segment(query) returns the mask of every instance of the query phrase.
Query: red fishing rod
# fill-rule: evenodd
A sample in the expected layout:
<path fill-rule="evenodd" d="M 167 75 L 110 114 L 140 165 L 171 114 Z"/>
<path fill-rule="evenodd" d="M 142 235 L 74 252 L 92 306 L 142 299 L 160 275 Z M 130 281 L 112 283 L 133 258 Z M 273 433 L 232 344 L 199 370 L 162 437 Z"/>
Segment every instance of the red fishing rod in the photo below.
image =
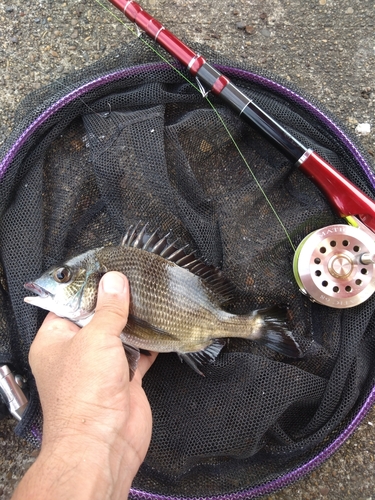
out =
<path fill-rule="evenodd" d="M 222 99 L 245 121 L 260 132 L 305 174 L 310 179 L 314 182 L 327 198 L 339 216 L 345 218 L 350 225 L 356 228 L 356 244 L 347 245 L 350 230 L 342 231 L 346 226 L 338 225 L 340 229 L 332 229 L 333 233 L 341 236 L 329 243 L 327 248 L 319 245 L 328 235 L 312 233 L 316 238 L 303 240 L 304 252 L 297 248 L 294 266 L 295 275 L 302 292 L 307 294 L 312 300 L 334 307 L 350 307 L 366 300 L 375 290 L 374 256 L 375 252 L 375 202 L 315 152 L 305 146 L 240 90 L 225 76 L 208 63 L 202 56 L 188 47 L 133 0 L 109 0 L 113 5 L 174 57 L 211 92 Z M 319 262 L 318 269 L 312 270 L 310 263 L 306 269 L 306 262 Z M 313 274 L 319 278 L 312 283 L 308 282 Z M 306 246 L 309 252 L 306 256 Z M 304 260 L 301 264 L 301 254 Z M 319 251 L 324 248 L 324 252 Z"/>

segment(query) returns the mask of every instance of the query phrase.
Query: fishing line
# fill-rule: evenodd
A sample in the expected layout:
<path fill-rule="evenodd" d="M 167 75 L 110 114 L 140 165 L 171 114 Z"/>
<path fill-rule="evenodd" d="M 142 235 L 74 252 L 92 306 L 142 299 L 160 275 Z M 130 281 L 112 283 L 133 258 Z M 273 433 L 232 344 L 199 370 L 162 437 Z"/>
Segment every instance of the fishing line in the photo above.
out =
<path fill-rule="evenodd" d="M 218 70 L 207 62 L 204 57 L 192 50 L 143 9 L 135 0 L 110 0 L 137 28 L 127 25 L 98 0 L 95 0 L 105 11 L 109 13 L 137 38 L 141 38 L 142 43 L 192 87 L 203 97 L 219 119 L 225 131 L 247 168 L 262 195 L 284 232 L 294 252 L 293 272 L 300 290 L 313 301 L 336 308 L 352 307 L 366 300 L 375 290 L 375 202 L 322 157 L 302 143 Z M 215 96 L 220 97 L 242 119 L 258 131 L 320 189 L 340 217 L 346 220 L 348 225 L 331 226 L 311 233 L 295 249 L 287 230 L 249 165 L 235 140 L 230 133 L 218 111 L 208 97 L 211 92 Z M 149 43 L 141 37 L 142 32 L 149 36 L 185 67 L 196 80 L 198 87 L 185 76 L 164 56 Z M 330 239 L 332 234 L 340 234 L 339 238 Z M 93 112 L 92 108 L 82 99 L 80 100 Z M 351 232 L 350 226 L 355 227 L 355 233 Z"/>
<path fill-rule="evenodd" d="M 363 302 L 372 295 L 375 290 L 375 249 L 374 239 L 375 233 L 375 202 L 315 151 L 304 144 L 294 136 L 272 116 L 251 99 L 214 66 L 209 64 L 204 57 L 186 45 L 147 12 L 134 0 L 110 0 L 127 18 L 181 63 L 198 82 L 202 95 L 208 101 L 203 85 L 214 95 L 220 97 L 242 119 L 258 131 L 319 188 L 339 216 L 348 223 L 332 226 L 313 232 L 301 242 L 294 254 L 293 271 L 300 290 L 313 301 L 336 308 L 352 307 Z M 245 162 L 254 179 L 255 175 Z M 232 143 L 240 150 L 231 136 Z M 268 205 L 272 208 L 270 201 L 266 198 Z"/>
<path fill-rule="evenodd" d="M 256 184 L 261 193 L 274 214 L 276 218 L 283 230 L 294 252 L 296 251 L 296 247 L 295 247 L 287 230 L 271 201 L 262 187 L 255 174 L 248 163 L 241 150 L 228 128 L 223 119 L 208 97 L 204 97 L 210 105 L 221 122 L 231 140 L 240 156 L 243 161 L 248 169 Z"/>
<path fill-rule="evenodd" d="M 257 186 L 262 195 L 269 206 L 279 224 L 283 230 L 293 250 L 296 250 L 288 231 L 277 212 L 271 201 L 262 187 L 254 172 L 250 166 L 236 141 L 230 132 L 219 112 L 209 98 L 210 91 L 206 91 L 198 79 L 196 85 L 183 73 L 174 65 L 146 39 L 142 38 L 143 33 L 137 25 L 132 25 L 126 23 L 106 6 L 98 0 L 94 1 L 120 23 L 133 35 L 158 56 L 161 60 L 167 64 L 183 79 L 203 97 L 215 113 L 225 130 Z M 91 112 L 99 116 L 103 119 L 110 117 L 111 109 L 104 118 L 100 113 L 97 113 L 81 96 L 78 96 L 78 100 L 83 103 L 86 108 Z M 13 53 L 10 53 L 11 57 L 21 62 L 34 71 L 41 71 L 37 67 L 32 64 L 25 61 Z M 71 91 L 73 89 L 67 85 L 56 79 L 53 83 L 59 85 L 62 89 Z M 1 52 L 8 55 L 7 50 L 0 49 Z"/>
<path fill-rule="evenodd" d="M 233 144 L 254 180 L 258 188 L 272 211 L 285 234 L 294 252 L 297 250 L 293 243 L 291 237 L 271 201 L 262 187 L 255 174 L 251 168 L 235 139 L 230 132 L 219 112 L 209 98 L 209 92 L 205 92 L 203 86 L 197 78 L 198 86 L 197 86 L 188 78 L 147 40 L 141 37 L 142 33 L 138 28 L 135 30 L 129 23 L 125 23 L 122 18 L 120 18 L 98 0 L 95 0 L 102 8 L 108 12 L 128 30 L 157 55 L 166 63 L 182 78 L 198 92 L 199 92 L 213 110 L 220 121 Z"/>

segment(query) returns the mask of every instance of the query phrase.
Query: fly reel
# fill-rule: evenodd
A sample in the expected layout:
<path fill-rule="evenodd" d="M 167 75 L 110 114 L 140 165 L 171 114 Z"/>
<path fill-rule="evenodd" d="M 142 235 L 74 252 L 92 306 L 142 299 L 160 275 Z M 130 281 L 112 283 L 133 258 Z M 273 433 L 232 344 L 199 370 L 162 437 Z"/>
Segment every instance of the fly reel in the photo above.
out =
<path fill-rule="evenodd" d="M 306 295 L 314 302 L 334 308 L 350 308 L 362 303 L 370 297 L 375 290 L 375 268 L 374 264 L 375 248 L 375 242 L 369 234 L 360 228 L 342 224 L 338 224 L 325 227 L 310 233 L 299 245 L 294 256 L 293 267 L 294 275 L 302 293 Z"/>

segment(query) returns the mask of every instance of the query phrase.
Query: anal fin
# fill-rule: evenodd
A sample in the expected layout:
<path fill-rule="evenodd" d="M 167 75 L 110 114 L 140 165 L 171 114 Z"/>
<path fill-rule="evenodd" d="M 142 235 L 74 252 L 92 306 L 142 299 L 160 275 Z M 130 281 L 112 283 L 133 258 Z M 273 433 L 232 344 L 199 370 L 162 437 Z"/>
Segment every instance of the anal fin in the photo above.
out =
<path fill-rule="evenodd" d="M 177 353 L 180 359 L 185 362 L 197 373 L 202 376 L 205 376 L 200 369 L 203 365 L 214 362 L 217 357 L 226 343 L 225 339 L 215 339 L 211 344 L 204 349 L 200 351 L 183 353 L 179 352 Z"/>

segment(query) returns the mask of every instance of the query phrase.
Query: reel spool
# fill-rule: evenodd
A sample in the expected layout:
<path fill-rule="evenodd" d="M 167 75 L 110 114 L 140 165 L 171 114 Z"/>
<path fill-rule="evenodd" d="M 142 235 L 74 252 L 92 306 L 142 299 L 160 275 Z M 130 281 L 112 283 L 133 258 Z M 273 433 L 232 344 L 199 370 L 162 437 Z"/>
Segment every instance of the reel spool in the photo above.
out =
<path fill-rule="evenodd" d="M 302 293 L 309 297 L 314 302 L 334 308 L 350 308 L 362 303 L 370 297 L 375 291 L 375 268 L 374 264 L 375 248 L 375 243 L 369 234 L 358 228 L 342 224 L 337 224 L 322 228 L 311 233 L 301 242 L 297 249 L 294 257 L 293 266 L 294 275 Z"/>

